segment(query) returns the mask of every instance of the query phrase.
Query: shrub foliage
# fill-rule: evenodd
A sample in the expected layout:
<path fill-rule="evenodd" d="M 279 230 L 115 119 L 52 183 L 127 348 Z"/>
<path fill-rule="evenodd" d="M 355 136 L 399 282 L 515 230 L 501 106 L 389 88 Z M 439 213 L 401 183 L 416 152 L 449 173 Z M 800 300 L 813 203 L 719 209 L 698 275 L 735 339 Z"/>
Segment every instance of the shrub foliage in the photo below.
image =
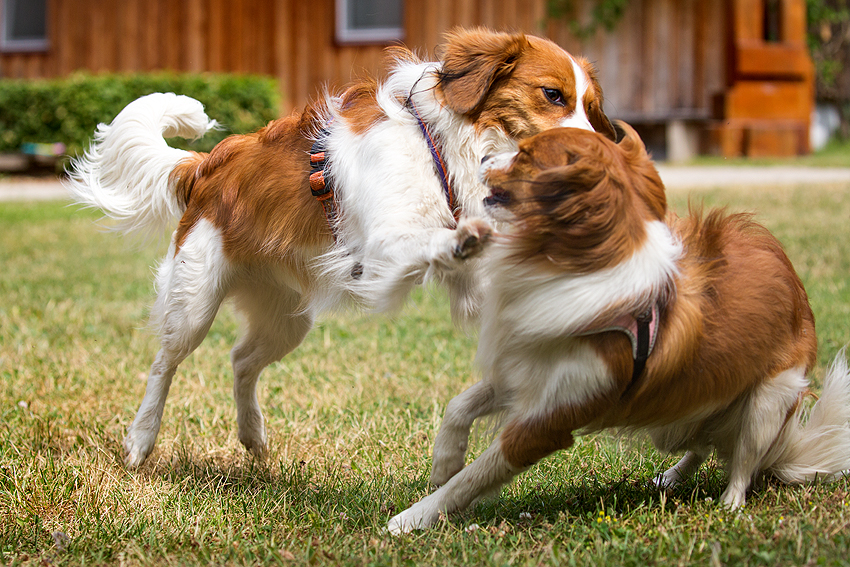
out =
<path fill-rule="evenodd" d="M 280 99 L 277 81 L 269 77 L 247 75 L 154 73 L 150 74 L 110 74 L 100 75 L 76 74 L 64 79 L 38 80 L 0 80 L 0 152 L 17 152 L 24 143 L 64 143 L 69 155 L 77 155 L 87 147 L 98 124 L 110 122 L 121 109 L 136 98 L 154 92 L 173 92 L 190 96 L 202 102 L 208 115 L 221 123 L 222 130 L 212 132 L 191 146 L 194 150 L 207 151 L 228 134 L 253 131 L 278 116 Z M 178 141 L 177 146 L 187 147 Z"/>

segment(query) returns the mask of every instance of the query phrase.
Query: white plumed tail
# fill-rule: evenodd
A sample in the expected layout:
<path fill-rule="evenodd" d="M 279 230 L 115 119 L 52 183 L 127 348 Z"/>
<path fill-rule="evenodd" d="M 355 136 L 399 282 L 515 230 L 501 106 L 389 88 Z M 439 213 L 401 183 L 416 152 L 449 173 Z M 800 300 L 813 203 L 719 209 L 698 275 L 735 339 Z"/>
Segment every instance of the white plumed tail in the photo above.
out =
<path fill-rule="evenodd" d="M 100 209 L 110 218 L 115 221 L 111 228 L 117 231 L 149 235 L 159 233 L 183 213 L 185 205 L 177 200 L 169 182 L 169 175 L 179 161 L 191 154 L 186 151 L 169 147 L 163 138 L 178 136 L 188 139 L 197 139 L 216 126 L 216 122 L 208 118 L 200 102 L 189 97 L 170 93 L 155 93 L 140 98 L 127 105 L 109 125 L 99 124 L 93 143 L 83 157 L 72 161 L 66 185 L 78 204 Z"/>
<path fill-rule="evenodd" d="M 775 460 L 769 468 L 770 472 L 782 481 L 788 483 L 810 482 L 814 480 L 833 480 L 850 474 L 850 370 L 847 363 L 845 351 L 843 348 L 827 370 L 822 393 L 805 420 L 804 410 L 799 410 L 788 425 L 775 450 Z"/>

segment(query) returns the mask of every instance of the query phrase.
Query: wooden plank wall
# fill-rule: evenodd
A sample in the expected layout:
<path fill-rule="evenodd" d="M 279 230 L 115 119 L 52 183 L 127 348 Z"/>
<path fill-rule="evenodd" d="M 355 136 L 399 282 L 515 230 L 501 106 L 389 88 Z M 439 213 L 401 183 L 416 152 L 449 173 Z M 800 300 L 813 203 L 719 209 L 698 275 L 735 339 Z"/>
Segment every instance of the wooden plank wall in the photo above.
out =
<path fill-rule="evenodd" d="M 581 53 L 596 64 L 605 94 L 607 112 L 618 118 L 648 122 L 675 119 L 699 119 L 711 117 L 712 97 L 724 90 L 726 82 L 726 2 L 707 2 L 703 0 L 644 0 L 630 3 L 620 23 L 610 32 L 597 32 L 595 36 L 582 42 L 570 36 L 566 25 L 550 24 L 547 29 L 549 36 L 570 51 Z"/>
<path fill-rule="evenodd" d="M 334 40 L 334 0 L 49 0 L 49 30 L 51 47 L 47 53 L 0 53 L 0 77 L 25 78 L 65 76 L 82 68 L 91 72 L 128 72 L 166 69 L 178 71 L 221 71 L 268 74 L 280 77 L 286 108 L 298 107 L 317 94 L 323 85 L 341 85 L 364 73 L 383 73 L 383 46 L 338 46 Z M 406 44 L 424 56 L 432 56 L 444 32 L 457 25 L 486 27 L 547 35 L 572 52 L 585 55 L 597 64 L 607 101 L 606 108 L 613 116 L 634 120 L 654 120 L 672 116 L 708 117 L 712 96 L 725 88 L 725 3 L 700 0 L 632 0 L 626 14 L 613 32 L 600 32 L 584 42 L 572 37 L 565 22 L 546 21 L 546 0 L 406 0 Z"/>
<path fill-rule="evenodd" d="M 337 46 L 334 42 L 334 0 L 49 0 L 49 31 L 51 47 L 47 53 L 0 53 L 0 76 L 7 78 L 62 77 L 80 69 L 95 73 L 167 70 L 195 72 L 203 71 L 269 74 L 281 78 L 285 98 L 291 104 L 301 105 L 324 84 L 350 81 L 353 74 L 366 70 L 377 72 L 381 66 L 383 46 Z"/>
<path fill-rule="evenodd" d="M 228 71 L 269 73 L 274 71 L 273 38 L 275 34 L 275 5 L 289 2 L 231 0 L 48 0 L 50 48 L 47 53 L 4 53 L 0 58 L 2 77 L 22 78 L 62 76 L 83 69 L 93 72 L 120 71 L 148 71 L 166 69 L 185 71 Z"/>

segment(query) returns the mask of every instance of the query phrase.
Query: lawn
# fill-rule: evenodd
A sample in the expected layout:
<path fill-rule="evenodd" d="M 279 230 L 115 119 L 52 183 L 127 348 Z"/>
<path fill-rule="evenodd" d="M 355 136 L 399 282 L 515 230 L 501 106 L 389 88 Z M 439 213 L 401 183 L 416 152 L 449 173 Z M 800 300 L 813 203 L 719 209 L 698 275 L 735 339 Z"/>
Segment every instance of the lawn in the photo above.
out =
<path fill-rule="evenodd" d="M 768 157 L 760 158 L 741 157 L 737 158 L 728 158 L 704 155 L 697 157 L 691 162 L 695 165 L 725 165 L 752 166 L 756 165 L 765 166 L 779 165 L 805 167 L 850 167 L 850 140 L 843 140 L 834 136 L 824 147 L 813 153 L 800 156 L 775 158 Z"/>
<path fill-rule="evenodd" d="M 850 482 L 788 488 L 769 480 L 750 496 L 746 507 L 735 514 L 716 505 L 726 479 L 717 462 L 709 461 L 692 481 L 665 496 L 647 487 L 646 481 L 675 462 L 676 456 L 658 455 L 643 437 L 618 438 L 608 433 L 584 437 L 570 450 L 545 460 L 502 491 L 500 496 L 450 518 L 431 531 L 393 539 L 381 530 L 388 518 L 427 493 L 431 446 L 447 402 L 476 379 L 473 361 L 475 339 L 452 327 L 442 291 L 430 288 L 416 293 L 407 309 L 393 318 L 348 314 L 324 319 L 295 353 L 264 371 L 259 392 L 270 432 L 270 456 L 264 463 L 249 458 L 236 438 L 228 352 L 238 333 L 232 309 L 223 309 L 205 342 L 180 368 L 168 401 L 156 451 L 139 471 L 129 472 L 122 467 L 121 441 L 144 392 L 145 374 L 158 345 L 145 326 L 152 290 L 150 266 L 165 249 L 161 242 L 138 249 L 122 238 L 96 231 L 94 213 L 76 211 L 59 203 L 0 203 L 0 564 L 87 564 L 482 565 L 850 565 Z M 781 238 L 808 289 L 817 320 L 821 347 L 816 384 L 825 365 L 850 338 L 850 185 L 846 186 L 746 190 L 742 188 L 670 195 L 674 210 L 686 212 L 688 200 L 752 211 Z M 484 434 L 471 451 L 480 452 L 486 441 Z"/>

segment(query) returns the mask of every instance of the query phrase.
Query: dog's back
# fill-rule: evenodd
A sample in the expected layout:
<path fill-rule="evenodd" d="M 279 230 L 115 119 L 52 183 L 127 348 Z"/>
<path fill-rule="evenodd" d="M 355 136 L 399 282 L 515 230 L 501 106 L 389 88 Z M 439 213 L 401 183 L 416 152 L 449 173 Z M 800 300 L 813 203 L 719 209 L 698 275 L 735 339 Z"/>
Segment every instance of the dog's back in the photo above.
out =
<path fill-rule="evenodd" d="M 309 184 L 309 156 L 316 112 L 309 108 L 305 113 L 278 119 L 252 134 L 230 136 L 216 146 L 209 155 L 195 154 L 184 159 L 174 170 L 171 175 L 177 194 L 186 200 L 186 211 L 180 221 L 175 236 L 178 247 L 201 218 L 208 220 L 221 231 L 226 255 L 234 261 L 261 262 L 263 257 L 268 261 L 290 263 L 298 261 L 299 251 L 320 249 L 332 243 L 331 234 L 320 203 L 311 195 Z M 298 266 L 294 273 L 302 272 L 305 266 Z"/>
<path fill-rule="evenodd" d="M 661 417 L 666 420 L 680 419 L 714 406 L 722 407 L 780 371 L 800 366 L 806 374 L 816 363 L 817 343 L 813 316 L 804 287 L 778 240 L 748 214 L 727 214 L 722 208 L 710 211 L 692 210 L 689 216 L 681 218 L 671 214 L 668 218 L 672 231 L 683 243 L 684 254 L 680 261 L 675 293 L 661 315 L 659 336 L 654 356 L 647 363 L 647 378 L 637 383 L 624 408 L 610 417 L 618 425 L 643 426 L 653 424 Z"/>

